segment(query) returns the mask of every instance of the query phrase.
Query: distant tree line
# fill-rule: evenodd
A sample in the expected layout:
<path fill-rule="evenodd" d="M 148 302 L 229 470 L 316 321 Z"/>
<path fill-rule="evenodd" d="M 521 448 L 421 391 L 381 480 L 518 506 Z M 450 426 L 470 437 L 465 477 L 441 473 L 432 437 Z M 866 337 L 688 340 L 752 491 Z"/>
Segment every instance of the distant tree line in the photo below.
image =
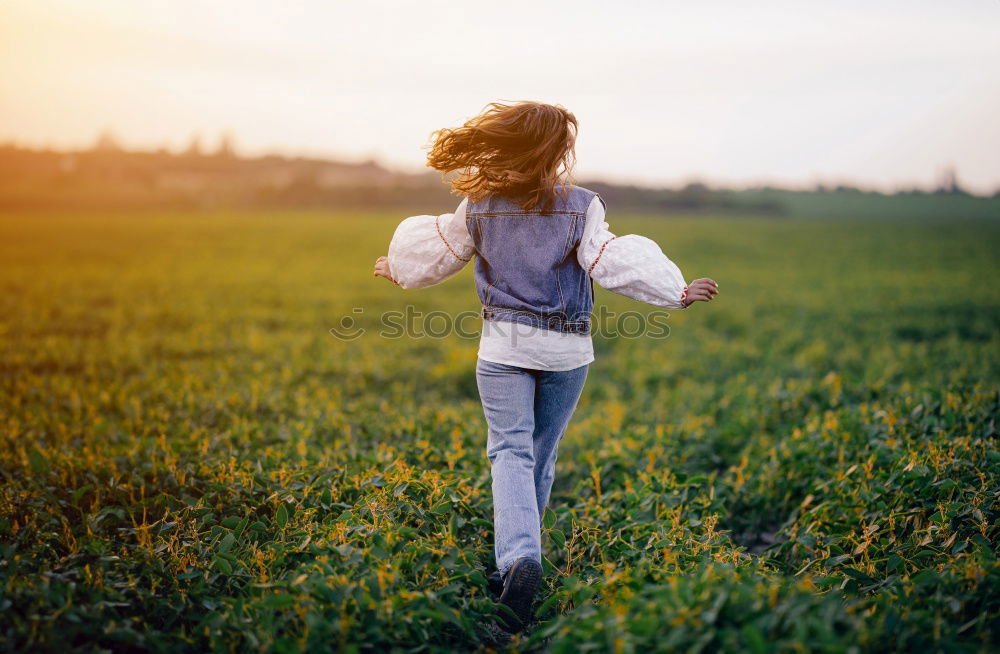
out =
<path fill-rule="evenodd" d="M 0 210 L 61 209 L 177 209 L 232 208 L 393 209 L 430 212 L 454 206 L 457 201 L 435 171 L 414 174 L 392 171 L 373 161 L 353 163 L 314 158 L 277 156 L 241 157 L 236 154 L 230 138 L 223 138 L 215 152 L 204 152 L 197 139 L 184 152 L 124 150 L 110 133 L 103 133 L 93 148 L 74 151 L 40 150 L 0 144 Z M 765 187 L 739 190 L 712 188 L 702 183 L 690 183 L 680 188 L 649 188 L 582 179 L 578 183 L 599 193 L 614 210 L 666 214 L 689 213 L 783 216 L 838 215 L 842 216 L 946 214 L 952 216 L 1000 215 L 1000 192 L 987 199 L 969 194 L 960 187 L 952 170 L 937 191 L 929 192 L 917 190 L 886 194 L 842 186 L 801 191 Z"/>

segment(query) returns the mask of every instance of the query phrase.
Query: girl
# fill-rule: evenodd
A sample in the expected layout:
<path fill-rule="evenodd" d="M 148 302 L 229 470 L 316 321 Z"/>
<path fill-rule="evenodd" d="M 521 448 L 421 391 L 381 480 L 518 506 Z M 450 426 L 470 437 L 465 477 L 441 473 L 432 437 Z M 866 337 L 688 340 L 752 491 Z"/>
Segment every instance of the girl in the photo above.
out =
<path fill-rule="evenodd" d="M 596 193 L 568 182 L 574 159 L 577 119 L 562 106 L 525 102 L 514 104 L 493 103 L 459 128 L 435 131 L 427 165 L 444 173 L 460 171 L 449 183 L 454 193 L 464 197 L 454 214 L 410 216 L 397 227 L 386 256 L 377 258 L 374 273 L 406 289 L 432 286 L 453 276 L 475 257 L 475 281 L 484 319 L 476 369 L 478 387 L 488 428 L 487 455 L 492 467 L 496 562 L 500 601 L 513 611 L 499 610 L 500 622 L 508 632 L 521 631 L 530 619 L 532 602 L 541 578 L 540 518 L 549 498 L 559 442 L 576 407 L 593 355 L 590 320 L 593 303 L 593 281 L 612 291 L 656 306 L 682 309 L 698 301 L 710 301 L 719 291 L 715 281 L 705 278 L 686 283 L 680 271 L 653 241 L 639 235 L 614 236 L 605 220 L 605 203 Z"/>

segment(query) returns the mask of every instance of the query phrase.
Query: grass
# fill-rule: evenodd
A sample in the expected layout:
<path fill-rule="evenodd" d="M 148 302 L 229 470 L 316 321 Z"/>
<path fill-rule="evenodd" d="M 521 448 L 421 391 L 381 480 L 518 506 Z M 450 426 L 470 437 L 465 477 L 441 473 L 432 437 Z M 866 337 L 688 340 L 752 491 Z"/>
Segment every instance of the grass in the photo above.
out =
<path fill-rule="evenodd" d="M 470 269 L 440 287 L 408 292 L 371 277 L 371 264 L 385 249 L 399 216 L 326 213 L 159 213 L 0 215 L 0 643 L 9 650 L 224 651 L 440 651 L 477 649 L 492 607 L 484 578 L 492 569 L 492 512 L 483 420 L 474 379 L 476 338 L 380 337 L 382 311 L 477 311 Z M 585 394 L 561 447 L 552 501 L 544 519 L 545 578 L 533 631 L 512 644 L 516 651 L 985 652 L 998 649 L 1000 470 L 996 423 L 1000 406 L 1000 287 L 996 286 L 1000 227 L 996 221 L 612 217 L 615 233 L 639 232 L 656 239 L 689 277 L 711 276 L 721 284 L 719 300 L 668 316 L 668 339 L 599 336 Z M 615 312 L 657 311 L 598 289 L 597 302 Z M 333 327 L 367 330 L 351 342 L 332 337 Z"/>

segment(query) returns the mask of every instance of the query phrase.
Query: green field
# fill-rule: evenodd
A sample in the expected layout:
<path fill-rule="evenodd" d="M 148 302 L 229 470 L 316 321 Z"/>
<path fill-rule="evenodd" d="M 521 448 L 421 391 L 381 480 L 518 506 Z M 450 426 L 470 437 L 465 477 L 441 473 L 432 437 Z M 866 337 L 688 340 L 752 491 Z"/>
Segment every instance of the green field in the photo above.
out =
<path fill-rule="evenodd" d="M 305 651 L 475 650 L 493 606 L 484 579 L 492 569 L 492 512 L 484 423 L 475 385 L 475 338 L 380 337 L 380 313 L 405 308 L 453 313 L 478 309 L 470 270 L 431 290 L 404 291 L 370 274 L 401 215 L 182 213 L 0 216 L 0 650 Z M 986 652 L 1000 649 L 1000 459 L 996 427 L 1000 409 L 1000 221 L 815 220 L 614 216 L 612 230 L 655 238 L 690 279 L 709 275 L 721 284 L 719 300 L 670 315 L 668 339 L 600 336 L 581 404 L 562 445 L 543 537 L 547 572 L 533 630 L 513 645 L 517 651 Z M 597 301 L 618 312 L 655 310 L 598 289 Z M 330 335 L 345 315 L 369 331 L 349 343 Z"/>

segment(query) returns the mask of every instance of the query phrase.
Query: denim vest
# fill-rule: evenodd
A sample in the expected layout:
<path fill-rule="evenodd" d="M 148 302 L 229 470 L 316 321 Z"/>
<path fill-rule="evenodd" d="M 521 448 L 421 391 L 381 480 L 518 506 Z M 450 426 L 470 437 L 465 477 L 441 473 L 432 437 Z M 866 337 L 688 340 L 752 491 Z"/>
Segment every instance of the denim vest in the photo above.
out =
<path fill-rule="evenodd" d="M 587 209 L 596 194 L 582 187 L 570 186 L 567 199 L 558 194 L 550 213 L 541 214 L 539 209 L 524 212 L 515 201 L 498 196 L 489 197 L 479 202 L 467 202 L 466 222 L 476 250 L 475 281 L 484 319 L 506 321 L 568 333 L 590 334 L 590 318 L 593 305 L 593 282 L 577 260 L 577 250 L 584 231 Z"/>

